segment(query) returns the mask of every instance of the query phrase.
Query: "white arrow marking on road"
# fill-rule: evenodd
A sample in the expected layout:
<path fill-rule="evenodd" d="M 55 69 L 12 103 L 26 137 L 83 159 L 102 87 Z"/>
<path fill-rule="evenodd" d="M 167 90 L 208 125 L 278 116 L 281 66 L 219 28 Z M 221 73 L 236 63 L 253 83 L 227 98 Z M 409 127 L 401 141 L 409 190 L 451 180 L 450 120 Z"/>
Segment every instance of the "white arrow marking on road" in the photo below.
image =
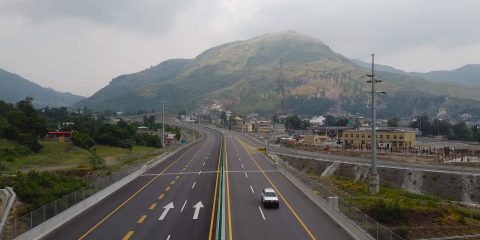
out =
<path fill-rule="evenodd" d="M 169 211 L 169 210 L 174 208 L 174 206 L 173 202 L 171 202 L 162 208 L 164 208 L 164 210 L 161 215 L 159 219 L 160 220 L 164 220 L 164 219 Z"/>
<path fill-rule="evenodd" d="M 187 201 L 186 199 L 181 209 L 181 212 L 183 212 L 185 206 L 187 202 Z"/>
<path fill-rule="evenodd" d="M 192 186 L 192 189 L 194 189 L 196 182 L 194 182 Z"/>
<path fill-rule="evenodd" d="M 200 208 L 203 208 L 204 206 L 200 200 L 196 205 L 194 205 L 195 210 L 194 212 L 193 219 L 198 219 L 198 215 L 199 215 Z"/>

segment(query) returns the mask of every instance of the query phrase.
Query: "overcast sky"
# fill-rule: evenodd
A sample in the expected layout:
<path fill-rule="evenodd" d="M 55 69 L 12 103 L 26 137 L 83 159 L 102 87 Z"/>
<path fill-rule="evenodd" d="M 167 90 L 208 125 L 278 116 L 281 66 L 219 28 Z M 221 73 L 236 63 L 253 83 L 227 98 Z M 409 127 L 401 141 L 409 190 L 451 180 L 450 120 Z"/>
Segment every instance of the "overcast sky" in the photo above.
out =
<path fill-rule="evenodd" d="M 170 58 L 192 58 L 209 48 L 222 43 L 250 38 L 264 33 L 291 30 L 318 38 L 342 55 L 369 61 L 371 52 L 376 52 L 376 63 L 391 65 L 407 71 L 425 71 L 456 68 L 469 63 L 480 63 L 480 0 L 404 0 L 400 1 L 372 0 L 202 0 L 0 0 L 0 68 L 13 72 L 44 86 L 85 96 L 89 96 L 109 83 L 112 78 L 122 74 L 136 72 Z"/>

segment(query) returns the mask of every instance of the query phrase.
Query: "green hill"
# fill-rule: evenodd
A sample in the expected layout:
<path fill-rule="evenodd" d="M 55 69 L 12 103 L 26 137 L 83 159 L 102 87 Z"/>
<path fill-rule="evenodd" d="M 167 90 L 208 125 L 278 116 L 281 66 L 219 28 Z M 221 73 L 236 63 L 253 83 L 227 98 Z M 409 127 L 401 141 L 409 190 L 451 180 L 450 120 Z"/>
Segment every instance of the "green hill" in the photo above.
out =
<path fill-rule="evenodd" d="M 44 88 L 18 75 L 0 69 L 0 99 L 6 102 L 15 103 L 30 95 L 34 100 L 33 104 L 37 107 L 42 107 L 47 106 L 51 107 L 70 106 L 80 100 L 84 99 L 84 97 L 79 96 L 68 93 L 64 93 L 56 91 L 50 88 Z"/>
<path fill-rule="evenodd" d="M 367 112 L 368 96 L 364 93 L 369 90 L 365 79 L 361 79 L 368 71 L 342 55 L 336 53 L 319 40 L 299 33 L 289 31 L 262 35 L 251 39 L 224 44 L 210 49 L 193 59 L 176 59 L 163 62 L 156 66 L 137 73 L 120 76 L 112 80 L 109 85 L 99 91 L 89 98 L 77 103 L 75 107 L 84 107 L 100 110 L 134 111 L 140 109 L 159 109 L 161 98 L 165 96 L 169 110 L 176 111 L 183 109 L 189 110 L 198 105 L 216 103 L 234 111 L 245 112 L 272 112 L 278 97 L 279 62 L 283 61 L 283 77 L 285 81 L 286 103 L 288 112 L 295 112 L 304 103 L 312 106 L 307 114 L 315 114 L 331 111 Z M 460 106 L 464 103 L 473 103 L 472 110 L 480 112 L 474 105 L 480 100 L 479 88 L 469 88 L 447 83 L 439 83 L 400 73 L 379 72 L 378 76 L 385 81 L 378 87 L 389 94 L 381 97 L 379 115 L 389 115 L 408 116 L 416 112 L 436 112 L 440 106 Z M 457 107 L 452 111 L 460 112 L 466 109 Z"/>

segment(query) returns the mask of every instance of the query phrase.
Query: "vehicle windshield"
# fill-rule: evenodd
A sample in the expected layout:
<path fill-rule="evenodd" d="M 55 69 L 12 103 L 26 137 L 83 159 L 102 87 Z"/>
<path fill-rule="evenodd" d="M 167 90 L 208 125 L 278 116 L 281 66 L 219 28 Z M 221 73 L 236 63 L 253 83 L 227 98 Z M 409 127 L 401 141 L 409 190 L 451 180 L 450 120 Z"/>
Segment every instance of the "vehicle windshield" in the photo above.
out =
<path fill-rule="evenodd" d="M 276 197 L 276 194 L 273 192 L 265 192 L 265 196 L 268 197 Z"/>

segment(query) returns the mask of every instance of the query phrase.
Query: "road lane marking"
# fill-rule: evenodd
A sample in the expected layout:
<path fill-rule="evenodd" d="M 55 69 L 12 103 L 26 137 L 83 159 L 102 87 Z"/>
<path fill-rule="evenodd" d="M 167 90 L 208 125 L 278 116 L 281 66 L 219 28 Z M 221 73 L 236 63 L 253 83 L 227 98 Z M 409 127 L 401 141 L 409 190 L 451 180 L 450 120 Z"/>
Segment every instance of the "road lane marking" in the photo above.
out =
<path fill-rule="evenodd" d="M 163 199 L 165 195 L 163 193 L 159 195 L 158 199 L 161 200 Z"/>
<path fill-rule="evenodd" d="M 152 205 L 148 208 L 151 210 L 155 209 L 157 205 L 157 203 L 155 203 L 151 204 Z"/>
<path fill-rule="evenodd" d="M 193 149 L 195 149 L 195 146 L 192 147 L 186 151 L 179 157 L 169 165 L 157 176 L 153 178 L 134 193 L 127 199 L 118 206 L 102 219 L 98 222 L 80 237 L 79 240 L 83 239 L 102 224 L 121 208 L 130 201 L 141 192 L 154 181 L 165 172 L 185 155 Z"/>
<path fill-rule="evenodd" d="M 181 170 L 186 171 L 186 168 L 184 168 Z"/>
<path fill-rule="evenodd" d="M 246 145 L 252 147 L 250 148 L 254 148 L 250 145 L 249 145 L 241 140 L 237 139 L 243 147 L 247 152 L 252 161 L 254 162 L 257 167 L 262 173 L 267 180 L 272 186 L 277 193 L 282 199 L 285 204 L 289 209 L 296 219 L 304 229 L 311 238 L 311 239 L 316 240 L 316 238 L 295 211 L 291 206 L 287 200 L 283 195 L 277 188 L 273 183 L 270 178 L 266 175 L 265 171 L 264 171 L 246 148 Z"/>
<path fill-rule="evenodd" d="M 252 194 L 254 194 L 254 190 L 251 184 L 250 187 L 250 188 L 252 192 Z"/>
<path fill-rule="evenodd" d="M 202 166 L 205 166 L 205 162 L 204 161 Z"/>
<path fill-rule="evenodd" d="M 142 224 L 145 220 L 147 217 L 147 215 L 142 215 L 144 216 L 141 216 L 137 222 L 138 224 Z"/>
<path fill-rule="evenodd" d="M 193 208 L 195 208 L 194 214 L 192 219 L 196 220 L 197 218 L 198 220 L 198 216 L 201 208 L 205 207 L 204 206 L 200 200 L 197 204 L 195 204 Z"/>
<path fill-rule="evenodd" d="M 246 178 L 248 178 L 248 176 L 246 172 L 244 172 Z"/>
<path fill-rule="evenodd" d="M 170 184 L 170 185 L 174 185 L 175 183 L 174 179 Z"/>
<path fill-rule="evenodd" d="M 134 231 L 130 231 L 121 239 L 124 240 L 129 240 L 134 233 Z"/>
<path fill-rule="evenodd" d="M 218 184 L 220 172 L 221 154 L 222 146 L 222 142 L 220 139 L 220 144 L 218 161 L 217 166 L 217 174 L 216 178 L 214 194 L 213 198 L 213 202 L 211 216 L 209 231 L 209 235 L 208 240 L 212 240 L 213 233 L 213 229 L 215 214 L 216 204 L 217 196 Z"/>
<path fill-rule="evenodd" d="M 240 163 L 242 161 L 240 157 L 239 159 Z"/>
<path fill-rule="evenodd" d="M 187 201 L 186 199 L 181 209 L 181 212 L 183 212 L 185 206 L 187 202 Z"/>
<path fill-rule="evenodd" d="M 198 173 L 199 176 L 202 172 L 201 169 Z"/>
<path fill-rule="evenodd" d="M 258 208 L 260 212 L 263 219 L 263 220 L 267 220 L 266 219 L 262 210 L 260 206 L 258 206 Z"/>
<path fill-rule="evenodd" d="M 244 168 L 244 166 L 245 165 L 241 164 L 242 168 Z"/>
<path fill-rule="evenodd" d="M 231 211 L 230 189 L 229 179 L 229 175 L 227 171 L 226 175 L 226 179 L 227 195 L 227 204 L 228 218 L 229 236 L 229 240 L 232 240 L 233 238 L 232 222 Z M 225 147 L 224 145 L 225 151 L 225 160 L 226 168 L 228 171 L 228 149 L 226 141 L 225 142 Z"/>
<path fill-rule="evenodd" d="M 175 179 L 179 179 L 180 177 L 178 174 L 175 178 Z"/>
<path fill-rule="evenodd" d="M 165 188 L 165 192 L 168 192 L 171 188 L 172 187 L 168 186 Z"/>
<path fill-rule="evenodd" d="M 170 240 L 171 235 L 168 235 L 167 239 L 165 240 Z"/>
<path fill-rule="evenodd" d="M 169 211 L 174 208 L 174 206 L 173 202 L 171 202 L 162 208 L 164 209 L 164 210 L 159 218 L 160 221 L 164 220 Z"/>
<path fill-rule="evenodd" d="M 196 184 L 196 181 L 195 181 L 192 186 L 192 188 L 193 190 Z"/>

